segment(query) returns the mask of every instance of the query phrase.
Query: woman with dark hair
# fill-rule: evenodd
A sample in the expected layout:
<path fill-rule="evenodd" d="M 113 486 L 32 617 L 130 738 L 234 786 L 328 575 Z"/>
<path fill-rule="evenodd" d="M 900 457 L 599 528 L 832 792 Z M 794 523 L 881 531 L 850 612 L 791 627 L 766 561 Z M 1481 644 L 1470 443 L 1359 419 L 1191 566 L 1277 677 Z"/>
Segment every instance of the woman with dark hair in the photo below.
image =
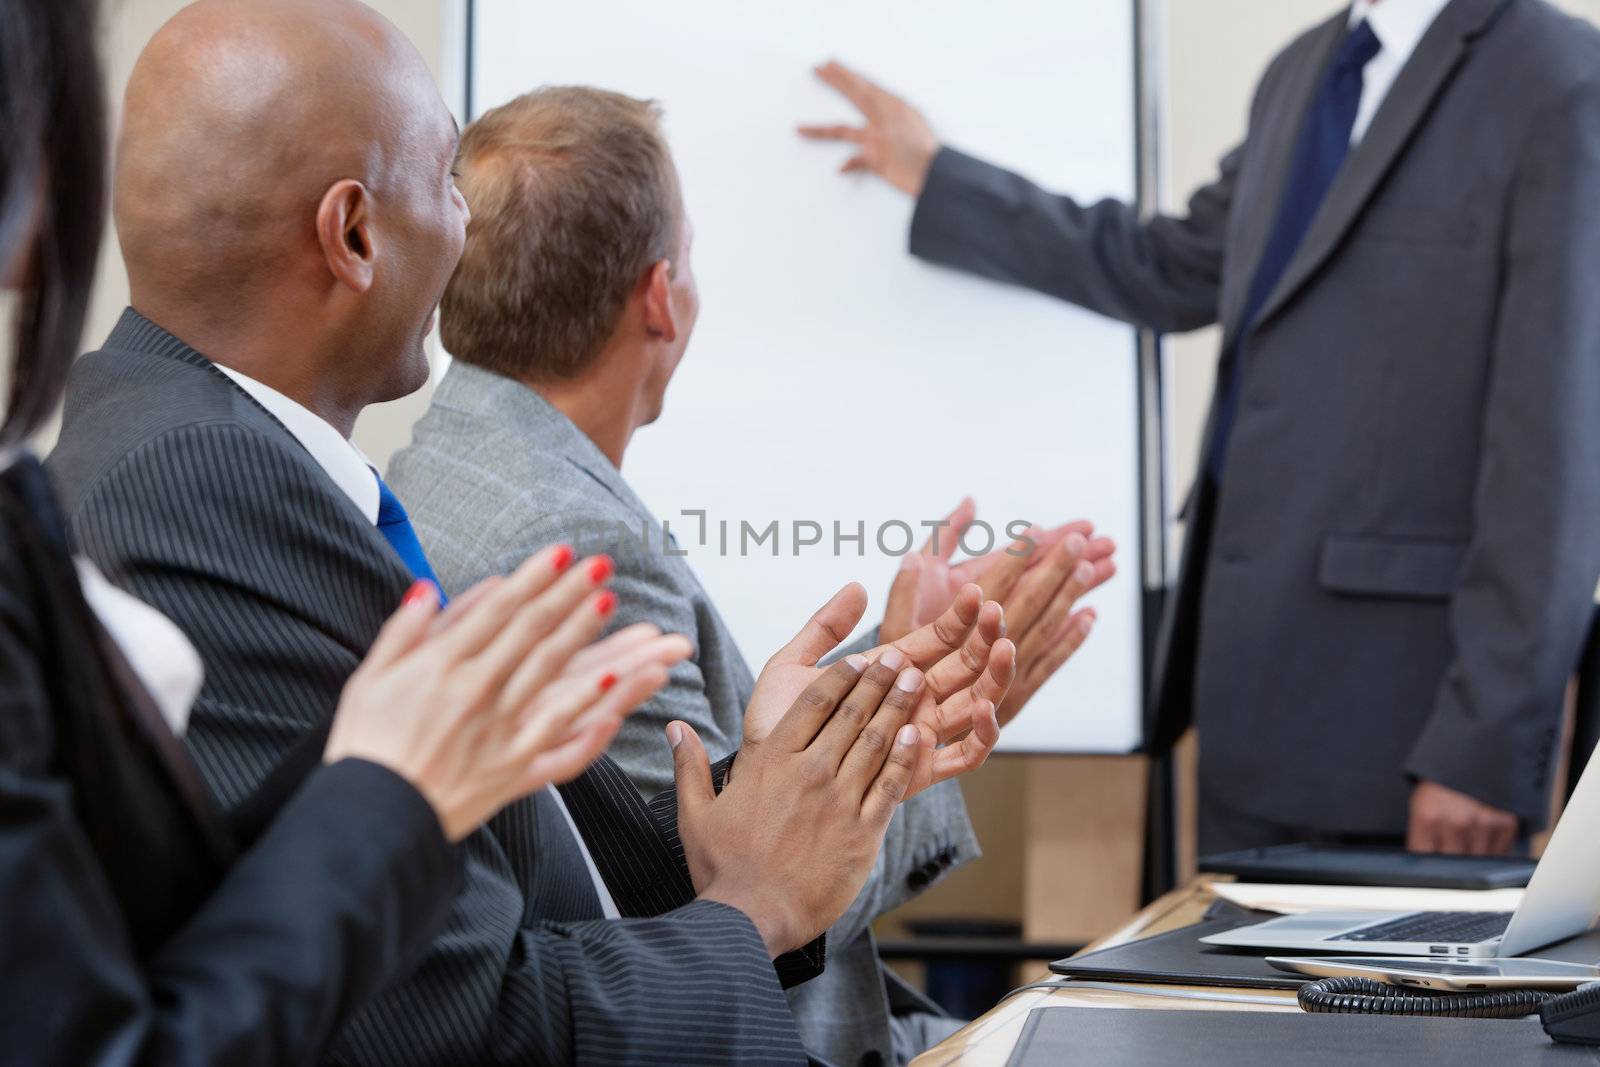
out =
<path fill-rule="evenodd" d="M 255 806 L 265 828 L 247 834 L 221 820 L 177 740 L 200 681 L 198 656 L 173 624 L 71 556 L 49 485 L 24 443 L 55 408 L 79 339 L 104 216 L 105 133 L 92 0 L 0 0 L 0 282 L 18 290 L 11 392 L 0 437 L 0 1042 L 6 1064 L 309 1063 L 364 1000 L 439 932 L 461 872 L 455 844 L 507 802 L 577 774 L 606 746 L 625 714 L 664 683 L 667 665 L 687 652 L 687 641 L 636 628 L 591 646 L 604 623 L 593 573 L 562 546 L 536 556 L 510 576 L 476 588 L 441 614 L 432 585 L 414 586 L 346 688 L 320 766 Z"/>

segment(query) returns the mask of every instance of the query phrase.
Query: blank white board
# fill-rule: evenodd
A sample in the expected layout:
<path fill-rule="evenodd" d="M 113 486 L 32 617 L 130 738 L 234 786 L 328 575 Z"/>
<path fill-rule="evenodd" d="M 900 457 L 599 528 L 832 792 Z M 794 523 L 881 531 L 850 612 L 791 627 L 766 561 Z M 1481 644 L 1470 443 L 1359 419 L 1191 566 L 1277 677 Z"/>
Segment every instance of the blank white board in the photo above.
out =
<path fill-rule="evenodd" d="M 470 72 L 476 114 L 542 84 L 590 84 L 660 101 L 696 234 L 692 256 L 703 313 L 659 423 L 638 433 L 623 472 L 678 539 L 756 671 L 843 582 L 859 579 L 874 597 L 867 623 L 877 618 L 910 526 L 917 541 L 967 493 L 1003 544 L 1007 522 L 1088 517 L 1120 544 L 1121 574 L 1092 598 L 1101 616 L 1090 642 L 1005 732 L 1009 751 L 1125 752 L 1140 743 L 1139 420 L 1134 331 L 1054 300 L 919 263 L 905 253 L 912 203 L 877 180 L 837 176 L 845 149 L 804 142 L 793 131 L 799 121 L 853 120 L 852 110 L 812 77 L 812 65 L 835 56 L 916 101 L 947 142 L 1085 198 L 1132 198 L 1135 188 L 1134 32 L 1131 5 L 1094 0 L 816 0 L 800 5 L 728 0 L 476 1 Z M 777 541 L 740 540 L 743 522 L 758 533 L 779 522 Z M 865 544 L 834 540 L 834 522 L 845 536 L 865 527 Z"/>

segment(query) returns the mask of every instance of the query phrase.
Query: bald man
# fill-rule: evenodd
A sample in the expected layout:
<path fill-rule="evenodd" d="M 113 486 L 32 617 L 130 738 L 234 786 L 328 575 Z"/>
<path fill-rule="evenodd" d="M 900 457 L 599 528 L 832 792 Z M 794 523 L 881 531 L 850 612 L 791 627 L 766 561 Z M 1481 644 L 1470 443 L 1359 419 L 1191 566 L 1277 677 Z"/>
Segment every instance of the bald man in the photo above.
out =
<path fill-rule="evenodd" d="M 70 383 L 60 443 L 50 460 L 81 547 L 108 574 L 168 614 L 195 640 L 207 670 L 187 740 L 212 788 L 230 807 L 272 788 L 268 775 L 293 775 L 326 727 L 344 682 L 414 577 L 432 575 L 401 506 L 347 439 L 362 408 L 416 390 L 427 378 L 423 341 L 462 244 L 467 212 L 450 175 L 458 134 L 418 54 L 384 19 L 352 0 L 204 0 L 176 16 L 141 55 L 128 88 L 113 201 L 133 302 L 103 348 L 79 361 Z M 625 776 L 604 758 L 575 782 L 510 808 L 466 843 L 467 882 L 447 929 L 410 977 L 376 1000 L 343 1033 L 332 1060 L 342 1064 L 789 1062 L 805 1058 L 781 988 L 820 969 L 819 949 L 790 954 L 838 918 L 872 868 L 893 805 L 887 777 L 917 762 L 922 746 L 874 716 L 843 716 L 787 754 L 778 741 L 739 756 L 739 770 L 718 796 L 699 741 L 681 731 L 673 740 L 688 786 L 681 832 L 671 792 L 648 810 Z M 948 642 L 926 627 L 914 662 L 954 661 L 999 638 L 997 618 L 974 594 L 940 624 Z M 873 766 L 840 754 L 827 781 L 800 788 L 826 755 L 808 750 L 873 734 L 898 740 Z M 796 646 L 814 664 L 829 626 L 849 632 L 864 605 L 848 590 L 816 618 Z M 859 662 L 844 669 L 900 694 L 880 697 L 907 717 L 921 677 Z M 795 692 L 822 672 L 801 665 Z"/>

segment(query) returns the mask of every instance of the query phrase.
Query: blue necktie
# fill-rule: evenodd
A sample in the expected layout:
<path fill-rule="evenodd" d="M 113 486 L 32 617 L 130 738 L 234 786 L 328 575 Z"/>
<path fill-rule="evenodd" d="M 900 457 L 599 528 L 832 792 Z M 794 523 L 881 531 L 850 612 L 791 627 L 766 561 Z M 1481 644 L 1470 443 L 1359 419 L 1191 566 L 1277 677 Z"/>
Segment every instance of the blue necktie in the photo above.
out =
<path fill-rule="evenodd" d="M 524 844 L 520 851 L 525 857 L 537 854 L 542 860 L 535 875 L 529 877 L 536 906 L 533 912 L 557 922 L 602 919 L 602 907 L 574 832 L 558 809 L 551 789 L 541 789 L 532 798 L 532 809 L 517 804 L 502 813 L 503 829 Z M 377 477 L 380 495 L 377 527 L 416 578 L 431 581 L 439 590 L 442 605 L 447 600 L 402 504 L 381 477 Z"/>
<path fill-rule="evenodd" d="M 384 481 L 377 477 L 380 495 L 377 528 L 397 553 L 415 578 L 432 582 L 439 591 L 442 605 L 447 598 L 427 558 L 406 512 L 398 499 Z"/>
<path fill-rule="evenodd" d="M 1349 150 L 1350 140 L 1363 88 L 1363 69 L 1382 46 L 1365 19 L 1348 34 L 1334 58 L 1300 131 L 1284 192 L 1273 229 L 1250 285 L 1235 348 L 1221 361 L 1224 375 L 1217 424 L 1207 459 L 1207 470 L 1214 482 L 1220 482 L 1229 438 L 1237 411 L 1245 353 L 1241 341 L 1301 243 Z"/>

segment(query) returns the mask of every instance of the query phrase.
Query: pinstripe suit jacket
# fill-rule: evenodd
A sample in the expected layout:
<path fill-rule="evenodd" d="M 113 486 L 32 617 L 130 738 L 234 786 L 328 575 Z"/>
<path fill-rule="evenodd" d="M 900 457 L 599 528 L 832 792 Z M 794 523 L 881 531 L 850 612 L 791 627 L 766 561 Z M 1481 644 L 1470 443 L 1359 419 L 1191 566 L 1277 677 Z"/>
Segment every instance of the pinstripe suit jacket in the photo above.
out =
<path fill-rule="evenodd" d="M 198 776 L 116 642 L 85 600 L 53 494 L 35 460 L 26 455 L 0 470 L 0 916 L 0 1049 L 5 1063 L 78 1067 L 160 1063 L 169 1067 L 300 1065 L 331 1041 L 338 1026 L 422 949 L 443 924 L 462 870 L 457 850 L 445 840 L 433 810 L 413 787 L 389 771 L 356 759 L 318 768 L 272 817 L 261 837 L 232 840 Z"/>
<path fill-rule="evenodd" d="M 562 541 L 614 554 L 619 605 L 614 628 L 644 621 L 694 638 L 694 657 L 674 668 L 668 686 L 626 721 L 610 753 L 647 796 L 670 787 L 673 768 L 662 730 L 674 718 L 692 723 L 714 757 L 734 752 L 742 738 L 742 718 L 753 688 L 753 677 L 721 617 L 684 558 L 660 551 L 660 526 L 598 446 L 536 392 L 510 379 L 459 361 L 449 369 L 409 446 L 395 457 L 387 479 L 407 503 L 413 522 L 446 589 L 459 590 L 489 574 L 503 572 L 532 548 Z M 939 1010 L 894 978 L 879 962 L 869 923 L 980 853 L 957 784 L 952 782 L 921 793 L 897 811 L 872 876 L 857 901 L 831 930 L 827 973 L 788 994 L 808 1050 L 835 1063 L 895 1062 L 941 1028 L 924 1017 Z M 898 1018 L 907 1040 L 892 1040 L 891 1017 Z M 655 530 L 648 549 L 641 544 L 641 527 Z"/>
<path fill-rule="evenodd" d="M 389 546 L 289 433 L 205 358 L 130 309 L 100 351 L 80 359 L 70 380 L 61 439 L 50 460 L 81 548 L 111 576 L 180 623 L 199 647 L 208 672 L 186 739 L 212 789 L 226 805 L 239 802 L 281 762 L 316 752 L 346 679 L 411 579 Z M 530 801 L 515 805 L 466 842 L 466 884 L 446 928 L 410 976 L 374 1001 L 344 1032 L 330 1060 L 342 1064 L 793 1062 L 804 1058 L 794 1024 L 759 935 L 746 916 L 720 904 L 695 901 L 673 825 L 656 820 L 615 766 L 605 760 L 562 792 L 623 915 L 655 917 L 602 921 L 583 872 L 552 870 L 539 839 L 553 829 Z"/>

